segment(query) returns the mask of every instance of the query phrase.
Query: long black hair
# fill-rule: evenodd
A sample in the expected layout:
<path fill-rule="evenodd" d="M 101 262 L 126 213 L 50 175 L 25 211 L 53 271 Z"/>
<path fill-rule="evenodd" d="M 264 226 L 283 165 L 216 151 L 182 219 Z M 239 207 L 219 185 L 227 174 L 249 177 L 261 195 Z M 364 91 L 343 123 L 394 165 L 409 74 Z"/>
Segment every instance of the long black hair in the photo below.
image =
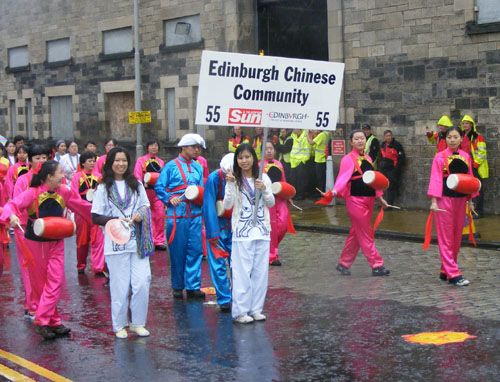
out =
<path fill-rule="evenodd" d="M 132 163 L 131 162 L 131 158 L 128 152 L 124 148 L 120 147 L 115 147 L 108 152 L 105 163 L 103 169 L 101 183 L 105 184 L 108 193 L 115 180 L 115 176 L 112 168 L 115 158 L 118 153 L 124 153 L 126 157 L 128 163 L 127 168 L 123 176 L 123 178 L 128 186 L 135 192 L 138 192 L 139 183 L 131 170 Z"/>
<path fill-rule="evenodd" d="M 50 175 L 54 175 L 60 163 L 54 160 L 49 160 L 42 164 L 40 170 L 37 174 L 33 174 L 32 181 L 31 179 L 30 187 L 37 187 L 43 184 L 46 180 L 49 174 Z"/>
<path fill-rule="evenodd" d="M 233 172 L 238 186 L 241 190 L 243 178 L 242 172 L 237 160 L 240 153 L 244 151 L 249 151 L 253 158 L 252 173 L 252 178 L 257 179 L 259 175 L 259 171 L 258 160 L 256 153 L 254 149 L 251 144 L 245 143 L 241 143 L 237 148 L 234 155 Z"/>

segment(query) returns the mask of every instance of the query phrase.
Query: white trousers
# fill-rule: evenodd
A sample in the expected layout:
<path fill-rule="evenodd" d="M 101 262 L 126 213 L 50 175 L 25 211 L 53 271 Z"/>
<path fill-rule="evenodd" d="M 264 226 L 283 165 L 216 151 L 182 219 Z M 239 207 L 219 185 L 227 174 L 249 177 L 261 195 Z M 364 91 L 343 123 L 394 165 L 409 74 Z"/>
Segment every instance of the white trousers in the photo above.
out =
<path fill-rule="evenodd" d="M 231 261 L 232 283 L 232 317 L 235 318 L 242 315 L 249 314 L 261 313 L 263 308 L 268 286 L 269 254 L 270 240 L 253 240 L 251 241 L 233 241 L 232 246 Z"/>
<path fill-rule="evenodd" d="M 113 331 L 117 332 L 128 326 L 129 322 L 127 316 L 129 305 L 129 294 L 131 288 L 130 306 L 132 326 L 145 326 L 147 317 L 149 294 L 149 290 L 151 279 L 151 274 L 149 256 L 141 260 L 136 252 L 125 252 L 120 254 L 106 255 L 105 258 L 109 271 L 110 283 L 111 305 Z"/>

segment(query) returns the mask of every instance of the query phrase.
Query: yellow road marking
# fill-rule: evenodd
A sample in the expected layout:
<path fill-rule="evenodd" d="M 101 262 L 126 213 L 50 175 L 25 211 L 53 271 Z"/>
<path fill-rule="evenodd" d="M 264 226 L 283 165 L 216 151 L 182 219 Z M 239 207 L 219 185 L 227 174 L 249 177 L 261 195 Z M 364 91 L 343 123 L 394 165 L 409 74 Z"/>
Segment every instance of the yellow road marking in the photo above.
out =
<path fill-rule="evenodd" d="M 54 382 L 72 382 L 71 380 L 61 376 L 32 362 L 8 352 L 0 349 L 0 357 L 4 358 L 34 372 L 39 375 L 44 377 Z"/>
<path fill-rule="evenodd" d="M 0 375 L 14 382 L 37 382 L 32 379 L 22 374 L 18 373 L 18 372 L 7 367 L 1 364 L 0 365 Z"/>

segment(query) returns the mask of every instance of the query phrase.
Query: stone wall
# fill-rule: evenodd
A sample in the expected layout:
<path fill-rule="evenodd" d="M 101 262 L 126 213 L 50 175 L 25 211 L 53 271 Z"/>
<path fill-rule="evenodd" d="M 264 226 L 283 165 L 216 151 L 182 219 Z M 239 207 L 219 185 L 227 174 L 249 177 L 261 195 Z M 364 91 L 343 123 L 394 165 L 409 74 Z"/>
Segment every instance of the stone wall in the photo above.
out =
<path fill-rule="evenodd" d="M 0 133 L 8 137 L 12 136 L 9 105 L 11 99 L 16 101 L 17 132 L 26 136 L 25 109 L 26 99 L 32 99 L 33 140 L 46 140 L 51 138 L 49 100 L 51 96 L 66 95 L 72 97 L 74 134 L 77 141 L 96 140 L 101 147 L 103 140 L 111 134 L 106 95 L 119 92 L 134 92 L 134 61 L 133 54 L 115 59 L 103 59 L 103 31 L 133 26 L 133 0 L 102 1 L 98 0 L 75 1 L 67 0 L 38 1 L 34 0 L 5 0 L 0 6 L 0 24 L 2 28 L 0 39 Z M 151 110 L 153 123 L 143 125 L 143 142 L 155 136 L 160 139 L 165 153 L 174 155 L 177 151 L 175 141 L 188 131 L 196 131 L 194 120 L 200 60 L 202 49 L 251 53 L 255 52 L 253 2 L 249 0 L 141 0 L 139 12 L 143 110 Z M 203 42 L 195 47 L 183 47 L 170 51 L 161 50 L 164 41 L 163 24 L 165 20 L 199 14 Z M 51 68 L 46 65 L 46 41 L 70 37 L 72 63 Z M 28 44 L 30 66 L 29 70 L 7 74 L 9 48 Z M 225 149 L 229 128 L 201 128 L 200 129 L 212 144 L 207 156 L 219 156 Z M 168 136 L 166 89 L 175 89 L 175 136 Z M 133 149 L 135 143 L 135 135 L 119 142 Z"/>
<path fill-rule="evenodd" d="M 500 194 L 500 187 L 496 178 L 500 175 L 499 140 L 500 112 L 500 32 L 494 32 L 471 35 L 466 32 L 466 23 L 475 19 L 474 0 L 443 0 L 427 1 L 405 0 L 334 0 L 329 2 L 329 34 L 332 60 L 344 58 L 346 65 L 343 105 L 340 122 L 345 123 L 348 130 L 359 127 L 363 123 L 369 123 L 374 129 L 375 135 L 381 138 L 384 130 L 391 129 L 405 148 L 408 159 L 404 174 L 401 199 L 397 204 L 410 208 L 423 208 L 429 205 L 426 195 L 431 163 L 435 150 L 426 140 L 425 131 L 437 130 L 436 121 L 444 114 L 449 116 L 455 125 L 459 125 L 462 116 L 469 113 L 476 120 L 479 132 L 486 138 L 491 178 L 485 182 L 486 197 L 485 208 L 488 213 L 500 213 L 500 205 L 494 202 Z"/>

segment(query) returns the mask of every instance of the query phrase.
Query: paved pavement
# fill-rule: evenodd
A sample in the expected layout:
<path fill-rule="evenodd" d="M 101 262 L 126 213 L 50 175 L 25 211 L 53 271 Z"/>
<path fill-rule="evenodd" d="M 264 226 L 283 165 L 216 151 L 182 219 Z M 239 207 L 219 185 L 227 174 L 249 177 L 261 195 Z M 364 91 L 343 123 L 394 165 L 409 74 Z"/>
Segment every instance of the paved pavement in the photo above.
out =
<path fill-rule="evenodd" d="M 498 291 L 500 262 L 499 251 L 465 247 L 459 256 L 459 264 L 464 274 L 471 282 L 471 286 L 459 288 L 438 280 L 439 258 L 436 245 L 424 252 L 420 243 L 384 240 L 375 241 L 391 272 L 390 277 L 374 278 L 361 252 L 352 268 L 353 276 L 343 278 L 334 269 L 346 236 L 299 231 L 296 235 L 287 235 L 280 248 L 283 266 L 270 268 L 269 289 L 264 312 L 268 317 L 268 321 L 245 326 L 232 323 L 230 315 L 221 313 L 215 306 L 196 301 L 173 301 L 170 295 L 169 264 L 164 252 L 157 252 L 152 259 L 152 281 L 148 327 L 152 334 L 149 338 L 130 337 L 125 341 L 115 339 L 111 331 L 109 295 L 103 279 L 92 275 L 78 276 L 75 267 L 74 242 L 67 240 L 66 283 L 59 306 L 66 324 L 73 329 L 71 337 L 48 342 L 40 339 L 29 322 L 22 319 L 22 297 L 19 271 L 15 259 L 0 280 L 0 376 L 5 367 L 37 381 L 66 380 L 42 377 L 44 370 L 6 358 L 2 350 L 18 356 L 70 380 L 81 381 L 408 381 L 497 381 L 500 370 L 500 295 Z M 442 330 L 465 332 L 477 337 L 461 343 L 438 346 L 404 342 L 403 335 Z M 205 261 L 203 262 L 203 286 L 211 286 Z"/>

